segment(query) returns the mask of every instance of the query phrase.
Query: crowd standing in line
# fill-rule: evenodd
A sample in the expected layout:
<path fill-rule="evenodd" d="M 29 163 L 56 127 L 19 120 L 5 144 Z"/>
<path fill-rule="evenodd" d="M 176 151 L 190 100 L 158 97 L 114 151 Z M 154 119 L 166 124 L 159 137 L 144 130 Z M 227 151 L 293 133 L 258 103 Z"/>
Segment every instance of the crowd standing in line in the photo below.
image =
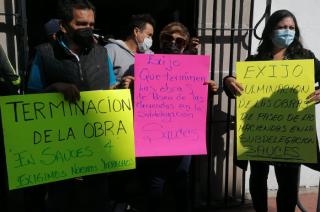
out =
<path fill-rule="evenodd" d="M 154 54 L 151 49 L 155 26 L 155 21 L 149 14 L 134 15 L 128 25 L 127 36 L 125 40 L 110 39 L 108 44 L 104 47 L 98 44 L 93 34 L 95 19 L 95 8 L 88 0 L 64 0 L 59 3 L 59 19 L 54 19 L 45 24 L 48 42 L 37 46 L 26 81 L 26 93 L 61 92 L 67 101 L 75 102 L 81 98 L 80 91 L 103 90 L 118 88 L 132 88 L 134 80 L 134 57 L 136 53 Z M 25 211 L 55 211 L 113 211 L 114 205 L 109 204 L 111 200 L 122 201 L 130 201 L 123 190 L 118 187 L 120 179 L 128 179 L 133 172 L 102 174 L 72 179 L 24 189 Z M 191 160 L 191 156 L 177 156 L 171 157 L 144 158 L 137 161 L 137 167 L 138 175 L 146 189 L 146 211 L 163 211 L 162 201 L 166 191 L 165 187 L 171 184 L 175 203 L 175 211 L 187 212 L 191 211 L 189 181 L 189 172 Z M 273 13 L 266 24 L 262 37 L 262 41 L 258 49 L 258 54 L 248 57 L 246 61 L 297 59 L 315 59 L 315 81 L 320 82 L 320 64 L 311 51 L 303 48 L 300 39 L 300 31 L 295 17 L 290 11 L 280 10 Z M 279 188 L 277 198 L 277 211 L 294 211 L 297 203 L 297 187 L 300 164 L 274 163 L 250 161 L 251 172 L 250 181 L 250 190 L 255 210 L 259 212 L 267 212 L 267 181 L 269 169 L 269 165 L 274 165 Z M 198 39 L 190 37 L 189 31 L 181 22 L 171 22 L 160 31 L 160 49 L 155 53 L 168 54 L 197 54 Z M 2 48 L 0 48 L 0 95 L 10 95 L 18 93 L 20 78 L 15 73 Z M 233 76 L 229 76 L 224 79 L 224 90 L 231 99 L 242 93 L 243 87 Z M 7 212 L 7 181 L 1 180 L 1 187 L 6 189 L 0 192 L 0 206 Z M 3 145 L 1 145 L 1 179 L 6 179 Z M 217 85 L 213 80 L 203 82 L 214 94 L 218 89 Z M 316 90 L 310 97 L 309 101 L 320 102 L 320 91 Z M 243 161 L 236 161 L 240 167 L 246 169 L 247 163 Z M 119 190 L 109 188 L 110 182 L 115 185 Z M 130 206 L 123 209 L 134 211 Z M 1 139 L 3 143 L 3 137 L 1 128 Z"/>

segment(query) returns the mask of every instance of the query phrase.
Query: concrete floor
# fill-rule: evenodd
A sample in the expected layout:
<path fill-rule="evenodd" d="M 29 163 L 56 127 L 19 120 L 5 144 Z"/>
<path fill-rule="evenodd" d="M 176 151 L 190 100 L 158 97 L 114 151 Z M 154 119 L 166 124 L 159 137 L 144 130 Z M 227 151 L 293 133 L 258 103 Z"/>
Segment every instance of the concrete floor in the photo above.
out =
<path fill-rule="evenodd" d="M 306 212 L 320 212 L 320 210 L 317 211 L 318 191 L 318 187 L 314 187 L 316 188 L 312 188 L 304 189 L 306 188 L 301 188 L 299 194 L 299 199 Z M 250 200 L 246 200 L 245 204 L 239 207 L 233 207 L 221 209 L 208 209 L 201 211 L 204 212 L 256 212 L 253 208 Z M 268 208 L 268 212 L 277 212 L 276 207 L 276 191 L 269 191 Z M 298 212 L 303 211 L 296 207 L 296 212 Z M 250 199 L 250 195 L 248 195 L 249 197 Z"/>
<path fill-rule="evenodd" d="M 299 199 L 301 203 L 306 210 L 307 212 L 320 212 L 320 210 L 318 211 L 317 211 L 318 191 L 318 187 L 313 187 L 315 188 L 311 188 L 305 189 L 306 188 L 301 188 L 299 194 Z M 243 205 L 237 204 L 237 206 L 230 207 L 228 208 L 210 208 L 194 210 L 193 212 L 254 212 L 254 210 L 251 203 L 250 196 L 251 195 L 248 195 L 247 199 Z M 22 205 L 19 205 L 19 202 L 23 203 L 23 201 L 19 201 L 19 197 L 22 195 L 19 195 L 19 191 L 17 191 L 12 193 L 12 197 L 14 197 L 11 202 L 15 202 L 13 203 L 8 211 L 24 212 L 24 209 Z M 267 212 L 276 212 L 276 191 L 269 191 L 269 196 L 268 203 L 269 211 Z M 172 212 L 172 210 L 171 209 L 167 209 L 163 212 Z M 124 211 L 119 209 L 120 210 L 115 210 L 115 212 L 122 212 Z M 297 208 L 296 207 L 296 212 L 300 212 L 301 210 Z M 4 211 L 1 208 L 1 203 L 0 205 L 0 212 Z"/>

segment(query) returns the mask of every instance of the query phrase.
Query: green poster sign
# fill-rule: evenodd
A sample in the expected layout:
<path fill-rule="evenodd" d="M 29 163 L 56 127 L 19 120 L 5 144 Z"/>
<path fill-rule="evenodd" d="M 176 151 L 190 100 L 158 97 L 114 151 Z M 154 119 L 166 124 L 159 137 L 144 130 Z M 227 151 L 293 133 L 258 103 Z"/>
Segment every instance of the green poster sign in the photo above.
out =
<path fill-rule="evenodd" d="M 135 165 L 133 122 L 133 109 L 129 90 L 112 90 L 108 91 L 97 91 L 81 92 L 81 99 L 76 103 L 64 102 L 62 94 L 37 94 L 18 96 L 10 96 L 0 97 L 0 104 L 2 117 L 9 183 L 9 190 L 82 176 L 123 170 L 134 169 Z"/>
<path fill-rule="evenodd" d="M 261 61 L 237 62 L 237 80 L 242 84 L 244 89 L 242 95 L 237 97 L 237 156 L 239 160 L 275 161 L 280 162 L 313 163 L 317 162 L 317 146 L 315 120 L 315 113 L 314 102 L 307 102 L 307 97 L 315 91 L 314 84 L 314 60 L 277 60 L 275 61 Z"/>

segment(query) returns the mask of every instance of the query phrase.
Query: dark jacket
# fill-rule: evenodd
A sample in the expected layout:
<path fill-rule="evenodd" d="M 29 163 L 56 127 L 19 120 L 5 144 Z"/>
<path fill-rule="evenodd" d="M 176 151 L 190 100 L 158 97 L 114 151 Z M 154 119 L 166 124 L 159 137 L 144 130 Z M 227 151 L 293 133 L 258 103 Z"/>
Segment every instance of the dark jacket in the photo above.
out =
<path fill-rule="evenodd" d="M 315 82 L 316 82 L 320 83 L 320 63 L 319 61 L 311 51 L 306 49 L 302 49 L 301 54 L 287 55 L 286 54 L 286 59 L 290 60 L 297 59 L 314 59 L 315 77 Z M 258 55 L 251 55 L 245 60 L 248 61 L 264 61 L 271 60 L 273 59 L 271 55 L 268 57 L 262 57 Z M 237 160 L 236 151 L 234 153 L 235 164 L 242 169 L 246 170 L 247 168 L 248 161 L 244 160 Z M 226 87 L 225 82 L 226 78 L 229 77 L 234 77 L 232 76 L 228 76 L 223 79 L 223 88 L 225 92 L 229 98 L 235 98 L 235 95 Z M 311 164 L 310 165 L 310 169 L 311 168 L 320 170 L 320 167 L 317 166 L 316 168 L 311 166 L 315 166 Z"/>
<path fill-rule="evenodd" d="M 39 45 L 36 49 L 37 54 L 40 60 L 39 68 L 41 72 L 40 77 L 44 88 L 56 82 L 62 82 L 75 84 L 81 91 L 98 90 L 104 90 L 109 88 L 109 69 L 107 60 L 108 60 L 107 50 L 103 47 L 95 44 L 93 48 L 82 51 L 80 55 L 75 55 L 65 46 L 63 42 L 57 40 L 53 42 Z"/>

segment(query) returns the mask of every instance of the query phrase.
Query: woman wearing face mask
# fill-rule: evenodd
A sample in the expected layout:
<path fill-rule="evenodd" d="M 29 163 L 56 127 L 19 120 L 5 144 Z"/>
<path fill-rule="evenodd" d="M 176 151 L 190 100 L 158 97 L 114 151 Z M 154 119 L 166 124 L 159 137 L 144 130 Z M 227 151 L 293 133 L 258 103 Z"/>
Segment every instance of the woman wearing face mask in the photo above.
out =
<path fill-rule="evenodd" d="M 258 48 L 258 54 L 248 57 L 247 61 L 281 60 L 300 59 L 315 59 L 315 76 L 316 82 L 320 82 L 320 67 L 319 62 L 311 51 L 304 49 L 300 41 L 300 33 L 295 16 L 289 10 L 280 10 L 273 13 L 268 20 L 264 29 L 262 36 L 262 40 Z M 273 163 L 278 184 L 277 201 L 277 212 L 294 212 L 297 201 L 298 190 L 297 186 L 299 175 L 300 164 L 277 163 Z M 259 212 L 264 212 L 268 210 L 267 203 L 267 181 L 270 162 L 250 161 L 251 172 L 250 179 L 250 191 L 255 210 Z M 224 79 L 224 89 L 228 96 L 234 99 L 236 95 L 241 95 L 243 88 L 241 84 L 238 83 L 234 77 L 230 76 Z M 320 99 L 320 90 L 316 90 L 310 97 L 310 101 L 318 102 Z M 248 163 L 244 161 L 238 161 L 236 162 L 241 168 L 246 169 Z"/>
<path fill-rule="evenodd" d="M 186 212 L 191 211 L 191 207 L 189 193 L 189 170 L 191 162 L 191 156 L 173 156 L 169 157 L 159 157 L 143 158 L 137 166 L 143 173 L 144 181 L 147 185 L 148 196 L 148 212 L 164 211 L 165 209 L 161 207 L 163 205 L 162 201 L 166 195 L 167 186 L 170 185 L 172 189 L 175 205 L 175 211 L 180 212 Z M 188 48 L 190 40 L 190 36 L 187 28 L 182 24 L 178 22 L 172 22 L 165 26 L 160 33 L 160 48 L 159 53 L 164 54 L 185 54 L 185 52 Z M 218 88 L 215 82 L 210 80 L 204 83 L 205 85 L 209 85 L 211 91 L 216 92 Z"/>

